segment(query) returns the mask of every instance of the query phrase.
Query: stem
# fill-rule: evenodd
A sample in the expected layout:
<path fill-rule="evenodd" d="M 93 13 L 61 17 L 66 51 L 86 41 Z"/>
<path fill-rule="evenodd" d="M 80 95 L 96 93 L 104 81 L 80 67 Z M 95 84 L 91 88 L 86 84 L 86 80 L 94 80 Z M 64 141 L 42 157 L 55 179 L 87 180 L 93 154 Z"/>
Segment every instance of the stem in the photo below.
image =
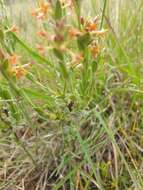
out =
<path fill-rule="evenodd" d="M 76 15 L 78 22 L 78 26 L 80 30 L 81 28 L 80 18 L 81 16 L 81 5 L 79 1 L 73 0 L 75 1 L 73 1 Z"/>
<path fill-rule="evenodd" d="M 100 28 L 101 30 L 103 26 L 103 24 L 105 13 L 106 8 L 107 4 L 107 0 L 104 0 L 104 4 L 102 12 L 102 16 Z"/>

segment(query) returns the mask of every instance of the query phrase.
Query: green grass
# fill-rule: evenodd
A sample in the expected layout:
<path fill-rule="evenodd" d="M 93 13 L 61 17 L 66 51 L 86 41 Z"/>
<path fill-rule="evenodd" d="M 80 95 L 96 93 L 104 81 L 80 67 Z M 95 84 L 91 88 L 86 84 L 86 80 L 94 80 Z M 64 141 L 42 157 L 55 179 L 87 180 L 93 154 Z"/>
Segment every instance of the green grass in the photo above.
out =
<path fill-rule="evenodd" d="M 89 50 L 88 45 L 92 39 L 92 36 L 87 34 L 79 37 L 68 44 L 68 48 L 75 53 L 84 52 L 84 58 L 80 63 L 80 67 L 70 65 L 71 59 L 69 52 L 64 53 L 60 51 L 58 43 L 50 42 L 50 43 L 40 39 L 35 35 L 41 25 L 34 20 L 30 15 L 31 10 L 38 5 L 32 1 L 24 1 L 7 6 L 3 5 L 1 1 L 1 9 L 3 13 L 3 19 L 0 25 L 0 190 L 18 189 L 27 190 L 92 190 L 96 189 L 103 190 L 143 190 L 143 149 L 142 145 L 143 141 L 143 82 L 142 78 L 143 70 L 143 61 L 142 57 L 143 45 L 143 28 L 142 24 L 143 16 L 143 4 L 142 0 L 134 1 L 127 0 L 114 2 L 110 0 L 98 1 L 90 0 L 92 1 L 83 0 L 82 4 L 77 4 L 75 9 L 74 16 L 67 16 L 67 24 L 81 29 L 82 27 L 78 19 L 82 16 L 86 18 L 93 18 L 98 14 L 100 19 L 99 28 L 108 28 L 108 34 L 103 38 L 96 38 L 102 49 L 97 58 L 93 58 Z M 9 72 L 9 64 L 8 56 L 15 53 L 21 56 L 19 66 L 32 62 L 33 64 L 27 69 L 26 74 L 22 78 L 18 79 Z M 44 25 L 45 29 L 51 34 L 55 33 L 55 19 L 60 20 L 61 16 L 60 7 L 57 7 L 55 16 L 45 21 Z M 39 53 L 36 48 L 37 43 L 43 44 L 46 48 L 46 52 L 44 55 Z M 19 33 L 14 33 L 8 30 L 13 23 L 20 27 Z M 61 28 L 61 32 L 67 29 Z"/>

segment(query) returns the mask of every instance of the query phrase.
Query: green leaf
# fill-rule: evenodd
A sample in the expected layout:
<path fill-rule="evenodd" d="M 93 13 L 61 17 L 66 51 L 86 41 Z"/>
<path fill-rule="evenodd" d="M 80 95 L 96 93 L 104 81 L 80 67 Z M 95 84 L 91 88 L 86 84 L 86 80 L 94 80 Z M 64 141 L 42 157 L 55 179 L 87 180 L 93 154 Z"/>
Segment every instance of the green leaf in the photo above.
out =
<path fill-rule="evenodd" d="M 60 63 L 59 61 L 61 71 L 64 78 L 68 78 L 68 74 L 67 69 L 65 65 L 61 60 Z"/>
<path fill-rule="evenodd" d="M 68 74 L 67 69 L 64 63 L 64 55 L 63 54 L 59 49 L 55 48 L 54 47 L 53 51 L 56 56 L 59 60 L 59 61 L 61 72 L 64 78 L 68 78 Z"/>
<path fill-rule="evenodd" d="M 53 98 L 50 96 L 42 92 L 39 92 L 37 89 L 35 90 L 23 88 L 23 90 L 28 96 L 29 97 L 32 99 L 38 99 L 36 98 L 41 99 L 49 102 L 53 101 Z"/>
<path fill-rule="evenodd" d="M 3 63 L 3 69 L 6 70 L 9 68 L 9 64 L 8 60 L 4 60 Z"/>
<path fill-rule="evenodd" d="M 31 55 L 35 60 L 40 62 L 45 63 L 51 66 L 51 63 L 48 61 L 50 60 L 48 60 L 44 57 L 39 54 L 34 50 L 27 44 L 22 40 L 14 33 L 13 32 L 9 32 L 9 34 L 11 34 L 16 41 Z"/>
<path fill-rule="evenodd" d="M 79 49 L 82 51 L 84 51 L 91 41 L 91 37 L 89 33 L 87 33 L 83 35 L 78 37 L 77 41 Z"/>
<path fill-rule="evenodd" d="M 61 51 L 56 48 L 54 48 L 53 51 L 55 55 L 59 60 L 63 61 L 64 57 Z"/>
<path fill-rule="evenodd" d="M 98 67 L 97 61 L 93 60 L 95 61 L 92 61 L 92 70 L 94 73 L 97 69 L 97 65 Z"/>
<path fill-rule="evenodd" d="M 6 89 L 2 89 L 1 87 L 0 92 L 0 97 L 6 100 L 9 99 L 11 99 L 11 96 L 8 90 Z"/>
<path fill-rule="evenodd" d="M 73 0 L 72 2 L 74 7 L 77 18 L 79 29 L 81 29 L 81 25 L 80 21 L 81 15 L 81 4 L 82 0 Z"/>
<path fill-rule="evenodd" d="M 59 0 L 57 0 L 55 10 L 55 18 L 56 20 L 60 20 L 62 17 L 62 9 L 61 4 Z"/>
<path fill-rule="evenodd" d="M 0 28 L 0 41 L 2 42 L 4 39 L 4 34 L 2 30 Z"/>

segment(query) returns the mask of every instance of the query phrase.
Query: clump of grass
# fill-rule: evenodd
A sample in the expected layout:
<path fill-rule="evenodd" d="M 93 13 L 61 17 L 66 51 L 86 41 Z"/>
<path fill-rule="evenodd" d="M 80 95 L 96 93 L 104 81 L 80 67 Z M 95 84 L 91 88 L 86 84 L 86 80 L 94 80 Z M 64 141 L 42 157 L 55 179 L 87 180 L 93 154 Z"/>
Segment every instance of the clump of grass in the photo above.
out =
<path fill-rule="evenodd" d="M 18 25 L 11 24 L 9 16 L 5 17 L 0 27 L 0 113 L 0 189 L 51 190 L 74 190 L 89 190 L 99 189 L 104 190 L 136 189 L 140 190 L 143 188 L 142 163 L 142 91 L 141 66 L 137 63 L 141 63 L 141 56 L 137 56 L 137 52 L 142 51 L 142 47 L 137 41 L 135 50 L 132 46 L 136 38 L 140 39 L 142 44 L 141 30 L 142 31 L 141 19 L 142 14 L 135 18 L 131 17 L 128 23 L 128 28 L 125 30 L 126 20 L 122 20 L 125 13 L 123 9 L 119 18 L 121 19 L 118 25 L 118 30 L 115 30 L 108 14 L 109 2 L 105 0 L 101 4 L 101 13 L 97 16 L 92 14 L 95 10 L 95 6 L 87 17 L 86 7 L 91 7 L 97 4 L 93 1 L 89 2 L 76 0 L 70 1 L 58 1 L 43 1 L 37 2 L 35 9 L 31 11 L 31 18 L 33 35 L 30 37 L 32 44 L 24 39 L 23 32 L 18 29 Z M 131 29 L 133 25 L 133 20 L 137 24 L 131 37 L 127 37 L 125 34 L 132 33 Z M 129 3 L 129 6 L 133 6 L 139 7 L 143 5 Z M 6 6 L 1 1 L 3 9 Z M 135 10 L 134 16 L 137 14 Z"/>

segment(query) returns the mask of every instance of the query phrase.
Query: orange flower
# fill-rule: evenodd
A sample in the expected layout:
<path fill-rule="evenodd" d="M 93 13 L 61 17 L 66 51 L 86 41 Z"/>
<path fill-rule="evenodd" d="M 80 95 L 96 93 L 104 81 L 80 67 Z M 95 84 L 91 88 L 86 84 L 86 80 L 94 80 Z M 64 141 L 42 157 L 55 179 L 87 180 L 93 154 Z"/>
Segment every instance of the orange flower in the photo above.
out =
<path fill-rule="evenodd" d="M 27 69 L 32 66 L 33 62 L 27 62 L 29 63 L 20 66 L 16 66 L 11 68 L 11 72 L 19 79 L 25 75 L 26 73 L 26 69 Z"/>
<path fill-rule="evenodd" d="M 38 10 L 35 10 L 31 12 L 31 15 L 37 17 L 38 14 Z"/>
<path fill-rule="evenodd" d="M 94 22 L 88 21 L 86 24 L 85 29 L 86 31 L 91 32 L 96 30 L 97 28 L 97 26 L 96 22 Z"/>
<path fill-rule="evenodd" d="M 16 54 L 14 54 L 9 57 L 9 62 L 13 65 L 17 64 L 19 62 L 20 56 Z"/>
<path fill-rule="evenodd" d="M 40 37 L 46 38 L 47 36 L 47 35 L 46 31 L 42 30 L 41 30 L 37 32 L 37 35 Z"/>
<path fill-rule="evenodd" d="M 78 29 L 74 28 L 73 28 L 69 30 L 69 35 L 71 38 L 79 36 L 81 33 Z"/>
<path fill-rule="evenodd" d="M 83 53 L 76 53 L 78 54 L 71 53 L 72 57 L 72 63 L 77 64 L 79 64 L 83 61 L 84 57 Z"/>
<path fill-rule="evenodd" d="M 19 28 L 15 25 L 13 25 L 9 30 L 9 31 L 14 32 L 18 32 L 19 30 Z"/>
<path fill-rule="evenodd" d="M 39 52 L 39 53 L 44 54 L 45 54 L 45 47 L 43 45 L 37 44 L 37 46 L 36 47 Z"/>
<path fill-rule="evenodd" d="M 49 4 L 44 2 L 45 1 L 41 1 L 41 2 L 38 9 L 34 10 L 32 13 L 32 15 L 39 19 L 44 19 L 46 16 L 48 12 L 49 8 Z"/>
<path fill-rule="evenodd" d="M 71 67 L 73 68 L 77 67 L 75 68 L 81 68 L 82 67 L 82 63 L 84 59 L 84 57 L 83 53 L 74 53 L 71 51 L 69 51 L 69 52 L 71 56 L 71 61 L 67 63 L 67 66 L 71 68 Z"/>
<path fill-rule="evenodd" d="M 90 46 L 91 54 L 92 54 L 94 58 L 96 58 L 100 51 L 100 46 L 96 44 Z"/>
<path fill-rule="evenodd" d="M 44 3 L 43 0 L 40 4 L 41 13 L 42 11 L 44 14 L 48 14 L 47 13 L 49 9 L 49 4 L 48 3 Z"/>
<path fill-rule="evenodd" d="M 19 79 L 25 75 L 26 71 L 22 66 L 18 66 L 20 67 L 15 67 L 11 68 L 10 73 L 15 76 L 16 76 L 17 79 Z"/>
<path fill-rule="evenodd" d="M 14 72 L 15 74 L 18 79 L 19 79 L 25 75 L 25 70 L 21 67 L 17 68 L 14 70 Z"/>

